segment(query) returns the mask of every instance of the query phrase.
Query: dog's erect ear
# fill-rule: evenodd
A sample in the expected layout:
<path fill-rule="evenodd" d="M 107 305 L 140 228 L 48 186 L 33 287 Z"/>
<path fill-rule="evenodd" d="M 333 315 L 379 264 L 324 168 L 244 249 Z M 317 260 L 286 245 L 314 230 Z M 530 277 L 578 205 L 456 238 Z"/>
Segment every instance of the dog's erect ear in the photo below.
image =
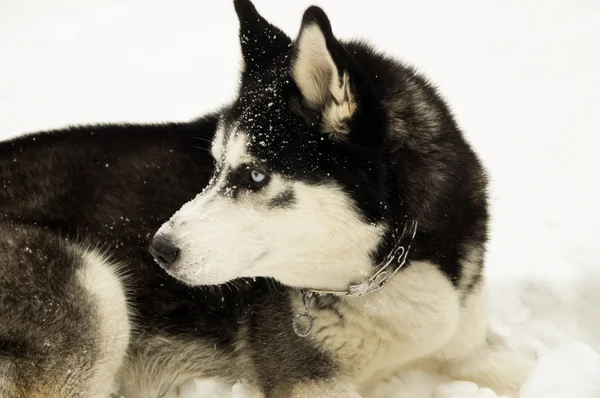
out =
<path fill-rule="evenodd" d="M 304 14 L 300 31 L 294 46 L 294 56 L 291 66 L 292 76 L 301 92 L 304 104 L 313 110 L 321 114 L 322 127 L 324 132 L 329 134 L 333 139 L 342 140 L 346 138 L 349 132 L 349 125 L 357 107 L 356 99 L 351 86 L 350 76 L 343 66 L 344 50 L 333 34 L 330 23 L 323 10 L 315 6 L 307 8 Z"/>
<path fill-rule="evenodd" d="M 291 44 L 291 39 L 282 31 L 265 20 L 257 11 L 255 7 L 250 0 L 234 0 L 235 10 L 238 16 L 240 27 L 239 35 L 244 65 L 243 71 L 249 71 L 259 68 L 267 63 L 278 53 L 288 48 Z"/>

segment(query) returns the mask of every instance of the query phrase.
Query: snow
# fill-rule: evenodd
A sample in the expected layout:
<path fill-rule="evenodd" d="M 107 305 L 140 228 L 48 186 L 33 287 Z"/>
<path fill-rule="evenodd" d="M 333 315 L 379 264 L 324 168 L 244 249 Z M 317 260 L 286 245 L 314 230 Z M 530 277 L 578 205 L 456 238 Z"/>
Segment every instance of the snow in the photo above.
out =
<path fill-rule="evenodd" d="M 493 210 L 492 239 L 488 255 L 490 326 L 513 347 L 538 359 L 537 366 L 522 389 L 522 398 L 600 397 L 600 312 L 596 308 L 600 303 L 600 244 L 599 182 L 600 158 L 596 153 L 600 138 L 600 77 L 600 3 L 594 0 L 507 0 L 500 3 L 490 0 L 433 0 L 394 2 L 371 0 L 367 3 L 341 0 L 319 0 L 332 19 L 334 31 L 341 37 L 364 36 L 380 48 L 417 65 L 435 81 L 454 109 L 459 122 L 491 172 Z M 239 63 L 236 19 L 230 1 L 61 0 L 3 0 L 0 4 L 0 137 L 73 124 L 112 121 L 152 121 L 185 120 L 213 109 L 233 97 Z M 493 397 L 494 393 L 465 382 L 451 382 L 434 375 L 410 371 L 377 386 L 368 398 Z M 261 13 L 292 35 L 298 32 L 301 14 L 310 1 L 254 0 Z M 231 397 L 231 388 L 211 380 L 191 381 L 180 389 L 181 397 Z"/>

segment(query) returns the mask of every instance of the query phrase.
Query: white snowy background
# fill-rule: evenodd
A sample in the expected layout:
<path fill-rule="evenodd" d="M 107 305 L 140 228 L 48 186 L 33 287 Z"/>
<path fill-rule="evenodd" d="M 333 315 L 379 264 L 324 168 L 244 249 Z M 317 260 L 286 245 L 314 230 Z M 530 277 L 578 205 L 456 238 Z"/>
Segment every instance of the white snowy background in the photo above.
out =
<path fill-rule="evenodd" d="M 380 49 L 403 58 L 429 75 L 449 101 L 463 129 L 490 170 L 494 220 L 487 264 L 491 326 L 516 348 L 538 358 L 538 366 L 522 389 L 522 398 L 600 398 L 600 212 L 600 158 L 597 154 L 600 131 L 600 6 L 599 0 L 395 0 L 314 0 L 329 14 L 335 33 L 342 38 L 361 36 L 377 44 Z M 0 138 L 74 124 L 123 121 L 136 122 L 187 120 L 211 110 L 232 98 L 236 86 L 239 61 L 237 20 L 230 0 L 0 0 Z M 493 393 L 466 383 L 442 384 L 438 376 L 409 372 L 380 385 L 368 398 L 495 397 Z M 305 0 L 254 0 L 261 13 L 293 37 L 298 32 L 302 12 L 312 2 Z M 181 397 L 230 397 L 230 389 L 207 380 L 184 384 Z"/>

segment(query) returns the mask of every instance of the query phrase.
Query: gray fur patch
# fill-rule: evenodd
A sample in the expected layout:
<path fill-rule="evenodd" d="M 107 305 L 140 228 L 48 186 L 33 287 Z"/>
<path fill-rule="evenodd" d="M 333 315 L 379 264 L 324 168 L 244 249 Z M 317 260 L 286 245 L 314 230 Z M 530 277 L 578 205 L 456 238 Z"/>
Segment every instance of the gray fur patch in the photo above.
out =
<path fill-rule="evenodd" d="M 269 201 L 268 206 L 270 209 L 277 208 L 289 208 L 293 206 L 296 202 L 296 198 L 293 190 L 288 188 L 283 191 Z"/>

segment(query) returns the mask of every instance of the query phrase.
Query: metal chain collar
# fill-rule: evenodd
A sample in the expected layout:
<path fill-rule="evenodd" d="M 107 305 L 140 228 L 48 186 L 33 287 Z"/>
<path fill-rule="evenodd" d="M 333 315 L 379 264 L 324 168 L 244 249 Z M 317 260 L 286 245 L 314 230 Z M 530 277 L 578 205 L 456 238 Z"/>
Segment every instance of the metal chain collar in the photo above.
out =
<path fill-rule="evenodd" d="M 347 290 L 331 290 L 309 289 L 301 289 L 302 300 L 304 308 L 304 313 L 296 315 L 293 320 L 293 328 L 295 333 L 301 337 L 307 337 L 311 333 L 314 323 L 314 318 L 309 314 L 309 310 L 315 299 L 315 295 L 329 295 L 353 297 L 360 297 L 377 291 L 383 288 L 392 277 L 405 265 L 411 245 L 416 234 L 418 223 L 413 220 L 406 223 L 400 238 L 394 247 L 371 276 L 361 283 L 350 285 Z M 411 239 L 404 243 L 407 236 Z"/>

